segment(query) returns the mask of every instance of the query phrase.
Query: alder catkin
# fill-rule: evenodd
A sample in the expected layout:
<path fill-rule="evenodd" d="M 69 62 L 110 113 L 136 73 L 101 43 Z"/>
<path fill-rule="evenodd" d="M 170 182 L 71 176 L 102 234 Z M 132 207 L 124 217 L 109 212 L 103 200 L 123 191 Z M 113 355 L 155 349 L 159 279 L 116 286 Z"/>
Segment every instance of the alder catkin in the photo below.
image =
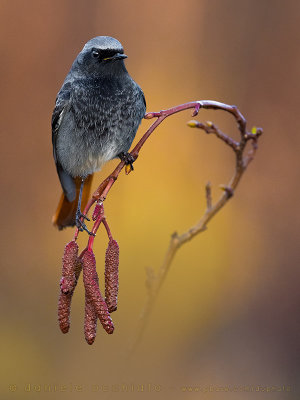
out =
<path fill-rule="evenodd" d="M 101 294 L 98 283 L 98 276 L 96 270 L 96 262 L 95 257 L 92 251 L 88 250 L 84 254 L 82 258 L 83 266 L 83 279 L 86 292 L 88 297 L 91 301 L 93 305 L 99 319 L 103 327 L 107 333 L 112 334 L 114 330 L 114 326 L 109 313 L 108 308 Z"/>
<path fill-rule="evenodd" d="M 60 293 L 58 305 L 58 318 L 59 326 L 62 332 L 62 333 L 66 333 L 69 331 L 70 325 L 70 311 L 72 294 L 73 293 L 69 294 Z"/>
<path fill-rule="evenodd" d="M 72 241 L 65 246 L 63 259 L 62 272 L 62 277 L 60 281 L 60 288 L 61 292 L 59 297 L 58 308 L 58 319 L 60 328 L 63 333 L 68 333 L 70 326 L 70 316 L 71 302 L 74 290 L 76 286 L 82 267 L 82 263 L 78 256 L 78 244 L 74 241 Z"/>
<path fill-rule="evenodd" d="M 75 289 L 76 283 L 75 271 L 77 263 L 78 257 L 78 247 L 77 243 L 73 240 L 74 241 L 69 242 L 65 247 L 63 259 L 62 272 L 62 277 L 60 282 L 60 286 L 62 293 L 67 294 L 71 292 Z"/>
<path fill-rule="evenodd" d="M 119 248 L 118 244 L 115 240 L 111 239 L 108 244 L 105 257 L 105 300 L 108 307 L 109 312 L 114 312 L 117 308 L 117 300 L 118 294 L 119 276 L 118 278 L 119 272 L 118 270 L 119 266 Z"/>
<path fill-rule="evenodd" d="M 93 344 L 94 341 L 96 337 L 97 327 L 97 319 L 98 319 L 96 311 L 94 307 L 92 299 L 86 293 L 85 296 L 85 307 L 84 328 L 84 332 L 86 341 L 89 345 Z"/>

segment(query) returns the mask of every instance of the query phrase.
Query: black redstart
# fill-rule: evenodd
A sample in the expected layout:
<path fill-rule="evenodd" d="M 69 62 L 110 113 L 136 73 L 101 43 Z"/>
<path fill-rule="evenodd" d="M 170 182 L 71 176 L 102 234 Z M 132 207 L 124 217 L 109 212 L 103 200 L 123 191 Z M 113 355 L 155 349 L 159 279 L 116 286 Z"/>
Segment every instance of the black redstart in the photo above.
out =
<path fill-rule="evenodd" d="M 128 152 L 140 123 L 145 114 L 146 108 L 145 99 L 141 89 L 128 74 L 124 63 L 125 55 L 121 43 L 112 37 L 100 36 L 94 38 L 87 42 L 75 60 L 57 96 L 52 118 L 52 133 L 53 153 L 58 175 L 63 190 L 63 194 L 56 213 L 53 218 L 53 222 L 59 229 L 76 224 L 80 229 L 87 230 L 82 218 L 81 210 L 81 197 L 83 204 L 87 202 L 91 185 L 92 175 L 95 171 L 100 170 L 104 163 L 114 158 L 119 157 L 129 163 Z"/>

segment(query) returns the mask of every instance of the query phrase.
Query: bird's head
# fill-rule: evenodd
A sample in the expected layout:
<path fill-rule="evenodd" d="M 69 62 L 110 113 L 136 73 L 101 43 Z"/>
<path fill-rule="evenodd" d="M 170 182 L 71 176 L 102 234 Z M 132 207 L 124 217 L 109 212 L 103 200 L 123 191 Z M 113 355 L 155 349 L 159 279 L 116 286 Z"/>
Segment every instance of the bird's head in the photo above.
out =
<path fill-rule="evenodd" d="M 90 76 L 104 75 L 107 74 L 115 74 L 122 71 L 126 71 L 126 69 L 123 60 L 127 57 L 120 42 L 116 39 L 106 36 L 98 36 L 87 42 L 77 57 L 74 63 L 74 67 L 84 73 Z"/>

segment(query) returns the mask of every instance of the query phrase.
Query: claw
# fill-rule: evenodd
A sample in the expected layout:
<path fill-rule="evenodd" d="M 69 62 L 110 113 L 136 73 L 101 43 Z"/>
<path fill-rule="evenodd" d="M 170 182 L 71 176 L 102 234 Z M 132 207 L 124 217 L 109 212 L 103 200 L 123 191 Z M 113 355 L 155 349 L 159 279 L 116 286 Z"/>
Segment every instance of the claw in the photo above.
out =
<path fill-rule="evenodd" d="M 83 218 L 83 220 L 91 221 L 90 220 L 85 214 L 84 214 L 79 211 L 79 213 L 77 210 L 76 217 L 77 218 L 81 218 L 79 219 Z"/>
<path fill-rule="evenodd" d="M 90 235 L 95 236 L 95 234 L 89 231 L 84 221 L 85 220 L 90 221 L 90 219 L 85 215 L 81 213 L 81 206 L 82 194 L 84 183 L 84 178 L 82 178 L 82 180 L 80 188 L 79 198 L 77 207 L 76 216 L 75 222 L 77 227 L 80 232 L 85 231 Z"/>
<path fill-rule="evenodd" d="M 90 235 L 93 236 L 95 236 L 95 234 L 88 230 L 88 229 L 84 221 L 86 219 L 88 221 L 90 221 L 90 219 L 83 214 L 79 211 L 76 214 L 76 225 L 80 232 L 85 231 Z"/>
<path fill-rule="evenodd" d="M 129 165 L 132 172 L 134 170 L 133 165 L 133 163 L 136 159 L 129 153 L 121 152 L 118 156 L 121 160 L 125 162 L 126 166 Z"/>

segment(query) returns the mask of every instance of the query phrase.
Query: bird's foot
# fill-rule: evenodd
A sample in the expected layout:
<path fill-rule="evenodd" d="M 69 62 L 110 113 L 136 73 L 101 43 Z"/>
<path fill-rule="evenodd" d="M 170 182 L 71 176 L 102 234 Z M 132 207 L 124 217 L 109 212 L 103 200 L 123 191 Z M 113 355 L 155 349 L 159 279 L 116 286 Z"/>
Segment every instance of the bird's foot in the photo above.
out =
<path fill-rule="evenodd" d="M 132 172 L 134 170 L 133 165 L 133 163 L 136 159 L 130 153 L 126 152 L 122 152 L 117 156 L 122 160 L 120 161 L 124 161 L 126 166 L 129 165 Z"/>
<path fill-rule="evenodd" d="M 86 215 L 82 214 L 80 210 L 76 212 L 76 225 L 80 232 L 85 231 L 90 235 L 95 236 L 94 233 L 90 232 L 87 227 L 84 221 L 85 220 L 90 221 L 90 220 Z"/>

